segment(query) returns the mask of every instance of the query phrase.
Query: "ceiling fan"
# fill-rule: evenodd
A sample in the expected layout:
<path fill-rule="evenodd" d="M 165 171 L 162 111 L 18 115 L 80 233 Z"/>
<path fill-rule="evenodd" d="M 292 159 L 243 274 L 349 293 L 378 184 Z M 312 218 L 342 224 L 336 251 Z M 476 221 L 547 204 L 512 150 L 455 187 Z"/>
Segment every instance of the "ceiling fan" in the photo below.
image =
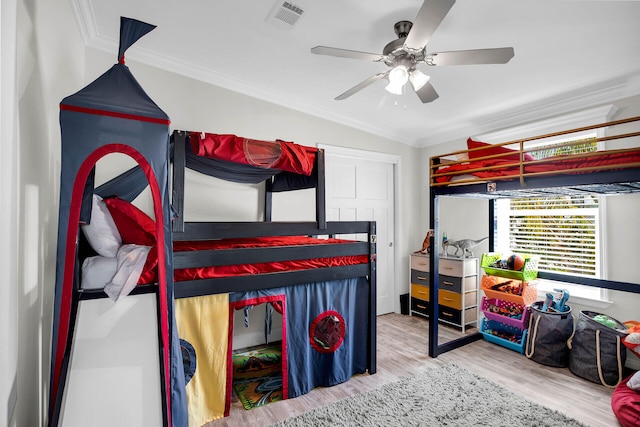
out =
<path fill-rule="evenodd" d="M 430 77 L 426 75 L 416 68 L 417 64 L 424 63 L 430 66 L 451 65 L 486 64 L 505 64 L 514 56 L 514 49 L 510 47 L 427 53 L 426 46 L 431 37 L 454 4 L 456 0 L 425 0 L 418 13 L 413 23 L 409 21 L 400 21 L 395 24 L 394 30 L 398 38 L 392 41 L 385 46 L 382 54 L 370 53 L 323 46 L 316 46 L 311 49 L 311 53 L 346 58 L 371 60 L 375 62 L 384 62 L 390 69 L 372 76 L 336 97 L 335 100 L 344 100 L 378 80 L 385 79 L 389 80 L 386 90 L 395 94 L 401 94 L 405 83 L 410 82 L 417 95 L 423 103 L 433 102 L 439 96 L 429 81 Z"/>

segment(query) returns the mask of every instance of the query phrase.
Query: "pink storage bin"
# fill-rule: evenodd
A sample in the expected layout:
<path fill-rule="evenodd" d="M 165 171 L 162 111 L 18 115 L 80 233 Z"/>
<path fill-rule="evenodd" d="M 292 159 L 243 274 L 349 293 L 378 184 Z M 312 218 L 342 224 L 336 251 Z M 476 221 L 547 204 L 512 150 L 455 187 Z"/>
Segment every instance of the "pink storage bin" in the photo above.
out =
<path fill-rule="evenodd" d="M 493 298 L 488 298 L 484 296 L 482 297 L 481 308 L 482 312 L 485 318 L 501 323 L 512 326 L 519 329 L 526 329 L 528 326 L 528 321 L 531 310 L 529 306 L 526 306 L 509 301 Z M 499 308 L 508 309 L 521 309 L 524 310 L 520 319 L 500 314 L 489 310 L 492 304 Z"/>

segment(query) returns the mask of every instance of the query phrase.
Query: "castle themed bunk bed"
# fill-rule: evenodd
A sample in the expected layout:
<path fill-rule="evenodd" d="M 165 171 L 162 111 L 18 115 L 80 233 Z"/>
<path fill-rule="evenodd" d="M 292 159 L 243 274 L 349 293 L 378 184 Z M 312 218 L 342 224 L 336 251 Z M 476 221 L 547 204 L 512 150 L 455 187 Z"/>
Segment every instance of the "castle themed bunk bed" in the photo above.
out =
<path fill-rule="evenodd" d="M 174 146 L 173 176 L 174 208 L 179 212 L 183 211 L 184 194 L 190 190 L 184 179 L 184 167 L 223 179 L 245 182 L 265 182 L 264 222 L 184 222 L 180 214 L 174 222 L 174 260 L 179 329 L 183 315 L 182 308 L 201 304 L 201 298 L 220 298 L 230 309 L 217 310 L 217 314 L 228 315 L 226 332 L 221 326 L 220 348 L 227 348 L 225 360 L 227 379 L 221 378 L 219 386 L 226 384 L 226 390 L 215 398 L 224 397 L 224 413 L 228 415 L 231 399 L 231 358 L 234 316 L 233 311 L 264 303 L 282 315 L 282 347 L 283 398 L 292 398 L 306 393 L 317 386 L 330 386 L 346 381 L 355 373 L 376 373 L 375 307 L 376 303 L 375 222 L 329 222 L 325 220 L 324 151 L 300 146 L 285 141 L 265 142 L 235 136 L 174 131 L 172 138 Z M 271 205 L 273 192 L 315 188 L 316 204 L 316 220 L 303 222 L 271 222 Z M 362 235 L 361 241 L 338 239 L 342 235 Z M 186 245 L 197 251 L 180 251 Z M 197 275 L 184 273 L 196 269 Z M 211 389 L 209 379 L 204 388 Z M 196 332 L 196 340 L 200 339 L 201 332 Z M 195 311 L 188 310 L 187 318 Z"/>
<path fill-rule="evenodd" d="M 346 381 L 355 374 L 376 372 L 375 345 L 375 222 L 325 222 L 323 209 L 317 209 L 315 222 L 184 222 L 184 196 L 189 187 L 185 182 L 185 168 L 217 178 L 246 183 L 266 182 L 264 217 L 270 220 L 272 192 L 315 188 L 317 206 L 324 206 L 324 151 L 283 141 L 257 141 L 231 135 L 205 134 L 196 132 L 174 131 L 171 138 L 173 157 L 173 273 L 177 324 L 185 370 L 190 425 L 202 425 L 229 413 L 232 394 L 232 346 L 234 323 L 234 311 L 263 304 L 282 315 L 282 392 L 284 398 L 298 397 L 319 386 L 330 386 Z M 105 197 L 97 202 L 105 206 L 124 244 L 149 248 L 147 257 L 133 288 L 111 295 L 111 283 L 96 279 L 92 267 L 101 265 L 106 259 L 94 254 L 83 261 L 81 298 L 99 298 L 108 295 L 117 300 L 127 293 L 143 293 L 155 288 L 158 281 L 156 248 L 152 233 L 155 223 L 148 215 L 125 199 L 109 196 L 126 181 L 126 188 L 142 188 L 138 170 L 132 170 L 97 188 L 96 193 Z M 339 239 L 342 234 L 363 236 L 363 241 Z M 278 169 L 265 167 L 266 158 L 269 164 L 278 163 Z M 107 276 L 118 275 L 116 266 Z M 130 198 L 138 192 L 123 191 Z M 253 164 L 259 156 L 262 166 Z"/>
<path fill-rule="evenodd" d="M 515 140 L 498 144 L 488 144 L 468 138 L 466 150 L 460 150 L 431 157 L 429 165 L 430 183 L 430 226 L 435 237 L 440 235 L 439 221 L 441 197 L 448 196 L 489 199 L 489 218 L 493 218 L 494 203 L 496 199 L 509 198 L 542 197 L 560 195 L 610 195 L 636 193 L 640 192 L 640 116 Z M 438 318 L 438 277 L 438 256 L 441 244 L 437 238 L 431 237 L 430 280 L 430 303 L 429 355 L 433 357 L 482 338 L 480 331 L 442 344 L 438 343 L 438 323 L 430 320 Z M 561 281 L 627 292 L 640 293 L 640 285 L 633 283 L 569 276 L 539 271 L 538 278 Z M 598 133 L 598 137 L 591 139 L 597 150 L 578 153 L 573 147 L 585 144 L 574 136 L 594 131 Z M 495 224 L 492 219 L 489 223 L 489 251 L 494 250 Z M 552 139 L 568 141 L 555 144 L 551 150 L 540 142 Z M 605 143 L 607 150 L 600 149 Z"/>
<path fill-rule="evenodd" d="M 354 374 L 376 372 L 375 305 L 376 298 L 375 222 L 326 222 L 324 211 L 324 152 L 288 142 L 257 141 L 233 136 L 176 131 L 170 136 L 168 117 L 145 93 L 124 63 L 124 50 L 155 27 L 133 20 L 122 18 L 119 62 L 88 86 L 61 101 L 62 159 L 56 285 L 53 325 L 49 425 L 116 425 L 134 418 L 166 426 L 200 425 L 229 413 L 231 397 L 231 364 L 234 311 L 262 303 L 282 314 L 282 362 L 284 399 L 299 396 L 318 386 L 330 386 L 346 381 Z M 251 183 L 265 182 L 265 219 L 258 222 L 184 222 L 185 168 L 233 181 Z M 153 326 L 144 335 L 157 339 L 156 361 L 133 371 L 148 380 L 148 370 L 158 372 L 157 388 L 145 382 L 129 402 L 123 402 L 117 391 L 105 391 L 102 399 L 93 393 L 102 387 L 90 384 L 87 371 L 101 377 L 121 378 L 121 371 L 132 371 L 129 360 L 119 362 L 121 355 L 134 350 L 131 335 L 112 343 L 115 327 L 136 329 L 125 317 L 111 316 L 137 310 L 140 299 L 155 301 Z M 271 222 L 272 192 L 316 188 L 316 220 L 304 222 Z M 130 156 L 138 165 L 96 187 L 94 178 L 97 161 L 113 152 Z M 89 361 L 75 369 L 77 331 L 100 352 L 110 350 L 117 360 L 107 359 L 108 372 Z M 109 324 L 88 339 L 80 324 L 93 309 L 93 320 L 108 320 Z M 151 216 L 131 203 L 147 188 L 151 196 Z M 361 241 L 339 239 L 340 235 L 362 236 Z M 172 200 L 169 196 L 171 171 L 173 175 Z"/>

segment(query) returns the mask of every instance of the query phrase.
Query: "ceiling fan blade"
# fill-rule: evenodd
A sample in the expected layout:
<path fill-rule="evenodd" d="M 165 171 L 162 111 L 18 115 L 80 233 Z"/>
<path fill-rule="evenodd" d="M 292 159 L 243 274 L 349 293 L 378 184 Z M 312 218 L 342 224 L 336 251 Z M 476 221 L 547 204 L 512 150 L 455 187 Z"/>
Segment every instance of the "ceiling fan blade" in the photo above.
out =
<path fill-rule="evenodd" d="M 354 59 L 361 59 L 375 61 L 382 61 L 385 57 L 384 55 L 350 50 L 330 47 L 324 46 L 316 46 L 311 49 L 311 53 L 320 55 L 324 55 L 347 58 Z"/>
<path fill-rule="evenodd" d="M 455 0 L 425 0 L 418 13 L 409 32 L 404 43 L 405 49 L 412 51 L 419 51 L 424 48 L 437 28 L 455 3 Z"/>
<path fill-rule="evenodd" d="M 368 86 L 376 81 L 386 78 L 389 72 L 385 72 L 374 75 L 341 94 L 334 99 L 337 100 L 343 100 L 347 98 Z"/>
<path fill-rule="evenodd" d="M 428 103 L 433 101 L 439 97 L 438 93 L 435 90 L 431 84 L 428 82 L 422 86 L 419 90 L 415 91 L 418 96 L 423 103 Z"/>
<path fill-rule="evenodd" d="M 460 65 L 483 64 L 503 64 L 509 62 L 514 55 L 514 49 L 511 47 L 498 48 L 440 52 L 429 55 L 426 60 L 427 64 L 439 66 L 444 65 Z"/>

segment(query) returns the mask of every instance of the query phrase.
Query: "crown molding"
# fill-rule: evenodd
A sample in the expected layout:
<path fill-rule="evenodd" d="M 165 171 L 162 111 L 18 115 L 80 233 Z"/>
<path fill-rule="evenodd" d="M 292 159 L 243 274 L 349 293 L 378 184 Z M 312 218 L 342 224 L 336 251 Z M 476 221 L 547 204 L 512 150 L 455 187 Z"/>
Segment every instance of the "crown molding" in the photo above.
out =
<path fill-rule="evenodd" d="M 609 121 L 618 110 L 618 107 L 612 104 L 608 104 L 603 106 L 563 115 L 553 117 L 505 129 L 495 132 L 477 135 L 474 137 L 479 140 L 490 143 L 505 142 L 515 139 L 547 134 L 562 129 L 573 129 Z"/>
<path fill-rule="evenodd" d="M 254 98 L 339 124 L 398 142 L 415 146 L 416 141 L 405 134 L 394 132 L 382 127 L 372 125 L 355 119 L 349 118 L 312 103 L 307 102 L 299 98 L 283 96 L 281 92 L 268 90 L 250 83 L 222 73 L 216 72 L 170 57 L 161 55 L 156 52 L 133 45 L 127 52 L 126 59 L 131 60 L 213 85 Z M 97 29 L 92 8 L 89 0 L 71 0 L 72 8 L 86 47 L 110 53 L 118 52 L 118 41 L 100 34 Z"/>
<path fill-rule="evenodd" d="M 418 146 L 423 147 L 452 141 L 456 139 L 477 135 L 493 137 L 503 131 L 508 134 L 510 129 L 521 125 L 525 131 L 528 123 L 532 123 L 534 128 L 537 122 L 556 119 L 558 128 L 562 128 L 563 124 L 560 116 L 570 117 L 574 113 L 580 115 L 582 111 L 588 110 L 609 104 L 628 97 L 640 95 L 640 76 L 633 74 L 614 81 L 606 82 L 598 87 L 592 87 L 588 93 L 578 93 L 574 95 L 567 93 L 555 96 L 550 99 L 537 101 L 527 106 L 513 107 L 511 111 L 502 111 L 493 116 L 486 116 L 480 125 L 471 124 L 461 127 L 453 127 L 420 140 Z M 616 111 L 609 113 L 610 118 Z"/>
<path fill-rule="evenodd" d="M 481 119 L 473 118 L 459 117 L 450 124 L 430 133 L 428 137 L 417 139 L 401 131 L 393 131 L 389 129 L 344 116 L 332 110 L 296 97 L 285 96 L 279 91 L 268 90 L 232 76 L 210 70 L 133 45 L 127 52 L 127 59 L 174 73 L 189 78 L 213 85 L 295 111 L 326 120 L 374 135 L 411 146 L 420 148 L 456 140 L 474 135 L 496 134 L 503 130 L 611 103 L 630 96 L 640 95 L 640 76 L 635 74 L 621 77 L 616 80 L 602 83 L 527 104 L 505 104 L 503 110 L 484 115 Z M 90 0 L 70 0 L 79 29 L 87 47 L 114 54 L 118 51 L 118 40 L 99 34 Z"/>

